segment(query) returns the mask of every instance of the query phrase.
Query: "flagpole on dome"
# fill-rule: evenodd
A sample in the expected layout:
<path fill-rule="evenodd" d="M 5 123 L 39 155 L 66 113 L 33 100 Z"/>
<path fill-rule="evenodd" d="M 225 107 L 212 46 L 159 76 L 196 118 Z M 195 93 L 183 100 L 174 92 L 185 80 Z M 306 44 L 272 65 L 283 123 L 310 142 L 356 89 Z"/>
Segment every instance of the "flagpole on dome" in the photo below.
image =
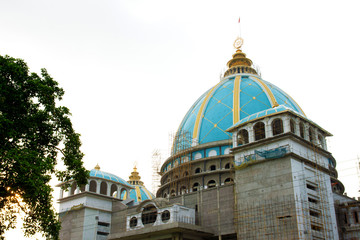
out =
<path fill-rule="evenodd" d="M 241 38 L 241 29 L 240 18 L 240 16 L 238 20 L 239 34 L 239 38 Z"/>

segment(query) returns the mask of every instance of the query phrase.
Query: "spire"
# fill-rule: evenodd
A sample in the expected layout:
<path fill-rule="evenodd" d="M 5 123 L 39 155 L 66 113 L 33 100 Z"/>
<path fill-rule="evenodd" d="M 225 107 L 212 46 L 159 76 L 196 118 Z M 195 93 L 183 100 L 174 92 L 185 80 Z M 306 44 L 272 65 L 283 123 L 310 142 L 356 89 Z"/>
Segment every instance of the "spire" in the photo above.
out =
<path fill-rule="evenodd" d="M 233 58 L 229 61 L 228 61 L 227 65 L 229 69 L 224 73 L 224 77 L 234 74 L 244 73 L 257 74 L 256 70 L 252 68 L 252 61 L 248 58 L 246 58 L 246 54 L 242 52 L 241 48 L 244 42 L 244 41 L 241 37 L 237 37 L 239 38 L 236 38 L 233 45 L 236 50 L 235 54 L 233 54 Z"/>
<path fill-rule="evenodd" d="M 98 165 L 97 163 L 94 169 L 99 171 L 100 169 L 99 163 Z"/>
<path fill-rule="evenodd" d="M 142 178 L 140 177 L 138 171 L 137 173 L 137 169 L 135 165 L 132 173 L 131 171 L 131 175 L 129 176 L 129 180 L 128 182 L 133 185 L 139 185 L 143 186 L 143 182 L 139 180 Z"/>

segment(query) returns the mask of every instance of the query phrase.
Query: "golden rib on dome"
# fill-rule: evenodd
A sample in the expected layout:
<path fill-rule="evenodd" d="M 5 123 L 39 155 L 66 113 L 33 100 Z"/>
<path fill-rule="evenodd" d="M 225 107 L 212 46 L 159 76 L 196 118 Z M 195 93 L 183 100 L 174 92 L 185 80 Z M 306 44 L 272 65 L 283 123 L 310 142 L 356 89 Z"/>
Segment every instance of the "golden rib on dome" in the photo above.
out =
<path fill-rule="evenodd" d="M 233 124 L 237 123 L 240 119 L 240 113 L 239 109 L 240 103 L 240 88 L 241 76 L 236 76 L 235 81 L 234 79 L 233 97 Z"/>
<path fill-rule="evenodd" d="M 279 106 L 279 105 L 276 100 L 275 97 L 272 92 L 269 88 L 263 81 L 258 78 L 254 77 L 254 78 L 264 89 L 266 94 L 270 99 L 271 105 L 272 103 L 272 108 Z"/>

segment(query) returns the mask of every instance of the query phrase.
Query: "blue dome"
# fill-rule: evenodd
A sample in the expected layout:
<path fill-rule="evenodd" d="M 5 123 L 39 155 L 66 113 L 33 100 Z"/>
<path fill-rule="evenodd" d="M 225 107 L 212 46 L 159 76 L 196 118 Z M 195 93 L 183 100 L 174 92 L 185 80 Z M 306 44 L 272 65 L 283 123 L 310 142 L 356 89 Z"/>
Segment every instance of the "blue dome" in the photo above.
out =
<path fill-rule="evenodd" d="M 274 108 L 281 105 L 292 110 L 301 115 L 306 116 L 299 105 L 286 93 L 276 86 L 260 78 L 258 75 L 246 73 L 247 74 L 234 74 L 227 77 L 222 80 L 216 85 L 204 93 L 193 105 L 187 113 L 179 126 L 173 147 L 173 154 L 189 147 L 216 141 L 231 139 L 231 133 L 225 131 L 243 119 L 262 111 Z"/>
<path fill-rule="evenodd" d="M 129 196 L 127 196 L 126 192 L 122 193 L 121 195 L 121 199 L 127 199 L 128 197 L 135 200 L 133 201 L 136 203 L 142 202 L 142 201 L 155 198 L 153 194 L 147 190 L 144 186 L 138 185 L 134 185 L 132 186 L 136 189 L 131 189 L 129 193 Z"/>
<path fill-rule="evenodd" d="M 120 183 L 126 186 L 132 187 L 132 185 L 128 183 L 128 182 L 117 176 L 113 174 L 101 171 L 97 169 L 92 169 L 90 172 L 90 177 L 95 177 L 104 179 L 113 181 L 119 183 Z"/>

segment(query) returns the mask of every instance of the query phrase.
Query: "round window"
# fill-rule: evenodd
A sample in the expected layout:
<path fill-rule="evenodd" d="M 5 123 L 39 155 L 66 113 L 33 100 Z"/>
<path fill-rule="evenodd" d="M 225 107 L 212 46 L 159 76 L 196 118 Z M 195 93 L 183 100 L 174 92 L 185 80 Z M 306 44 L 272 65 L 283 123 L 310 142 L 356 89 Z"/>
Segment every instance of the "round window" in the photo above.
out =
<path fill-rule="evenodd" d="M 130 228 L 132 228 L 136 227 L 138 222 L 136 217 L 132 217 L 130 220 Z"/>
<path fill-rule="evenodd" d="M 155 222 L 157 217 L 157 210 L 155 206 L 153 205 L 149 205 L 145 207 L 144 208 L 142 212 L 142 222 L 144 225 L 149 224 L 151 224 Z"/>
<path fill-rule="evenodd" d="M 164 210 L 166 211 L 162 212 L 161 216 L 162 222 L 168 222 L 168 221 L 170 218 L 170 212 L 168 210 Z"/>

